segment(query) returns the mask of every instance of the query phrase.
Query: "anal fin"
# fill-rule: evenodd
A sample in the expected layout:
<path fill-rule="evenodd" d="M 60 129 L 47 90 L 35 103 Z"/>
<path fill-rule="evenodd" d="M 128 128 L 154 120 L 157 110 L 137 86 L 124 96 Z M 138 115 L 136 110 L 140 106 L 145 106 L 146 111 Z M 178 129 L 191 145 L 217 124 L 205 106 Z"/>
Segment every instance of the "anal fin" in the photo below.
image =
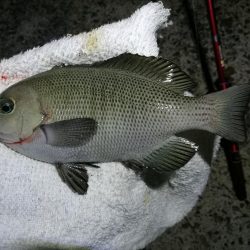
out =
<path fill-rule="evenodd" d="M 163 180 L 159 180 L 162 184 L 165 179 L 169 179 L 170 175 L 176 170 L 184 166 L 194 155 L 198 151 L 198 146 L 194 143 L 183 138 L 174 136 L 169 138 L 167 142 L 161 147 L 148 155 L 142 159 L 134 159 L 122 162 L 125 166 L 134 170 L 135 172 L 140 174 L 148 186 L 157 186 L 156 182 L 152 185 L 146 180 L 149 180 L 147 174 L 157 176 L 162 173 L 163 177 Z M 147 171 L 148 168 L 151 171 Z"/>

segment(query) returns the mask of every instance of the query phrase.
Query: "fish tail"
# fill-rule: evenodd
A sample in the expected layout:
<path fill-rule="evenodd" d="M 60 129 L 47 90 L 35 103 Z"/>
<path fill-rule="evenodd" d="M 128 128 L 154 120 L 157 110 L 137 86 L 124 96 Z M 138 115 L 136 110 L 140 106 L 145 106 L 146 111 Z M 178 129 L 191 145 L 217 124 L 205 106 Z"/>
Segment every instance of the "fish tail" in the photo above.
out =
<path fill-rule="evenodd" d="M 250 97 L 250 85 L 241 85 L 228 88 L 228 89 L 207 95 L 206 98 L 210 99 L 211 107 L 213 111 L 212 112 L 210 121 L 210 125 L 213 131 L 212 131 L 226 139 L 237 142 L 242 142 L 246 140 L 247 136 L 245 121 L 245 115 L 247 111 Z"/>

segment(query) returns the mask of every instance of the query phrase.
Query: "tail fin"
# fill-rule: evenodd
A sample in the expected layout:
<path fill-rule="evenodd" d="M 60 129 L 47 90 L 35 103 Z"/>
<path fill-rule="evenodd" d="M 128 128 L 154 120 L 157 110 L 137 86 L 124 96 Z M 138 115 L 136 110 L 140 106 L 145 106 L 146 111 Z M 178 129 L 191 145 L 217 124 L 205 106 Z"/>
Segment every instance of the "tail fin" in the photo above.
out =
<path fill-rule="evenodd" d="M 241 142 L 245 141 L 247 136 L 245 122 L 245 115 L 247 110 L 250 97 L 250 85 L 243 85 L 239 86 L 230 87 L 229 89 L 221 91 L 216 93 L 210 94 L 206 97 L 212 101 L 213 108 L 216 111 L 212 113 L 213 117 L 211 119 L 211 125 L 214 131 L 214 132 L 218 134 L 226 139 L 233 141 Z"/>

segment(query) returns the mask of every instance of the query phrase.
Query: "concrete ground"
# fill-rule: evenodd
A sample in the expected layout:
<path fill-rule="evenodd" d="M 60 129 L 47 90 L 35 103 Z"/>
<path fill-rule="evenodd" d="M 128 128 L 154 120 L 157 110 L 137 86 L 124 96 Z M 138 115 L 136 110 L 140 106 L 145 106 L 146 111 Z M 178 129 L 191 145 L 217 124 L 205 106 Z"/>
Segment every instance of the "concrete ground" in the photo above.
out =
<path fill-rule="evenodd" d="M 185 219 L 167 231 L 147 248 L 153 250 L 166 249 L 170 250 L 183 249 L 250 249 L 250 163 L 250 143 L 241 144 L 241 151 L 245 174 L 248 197 L 247 201 L 240 201 L 235 198 L 224 154 L 221 150 L 212 168 L 212 172 L 207 186 L 200 200 L 196 206 Z M 98 0 L 69 0 L 55 1 L 45 0 L 41 1 L 1 0 L 0 7 L 0 58 L 9 57 L 15 54 L 38 45 L 42 45 L 50 40 L 58 38 L 68 33 L 73 34 L 90 30 L 105 23 L 112 22 L 128 16 L 136 9 L 149 1 L 133 0 L 129 1 L 109 0 L 104 1 Z M 222 0 L 216 2 L 216 8 L 227 72 L 228 76 L 233 83 L 238 84 L 249 83 L 250 73 L 250 5 L 248 0 Z M 192 39 L 188 18 L 182 1 L 164 0 L 165 5 L 172 8 L 172 20 L 174 24 L 168 28 L 159 32 L 160 54 L 164 57 L 171 59 L 177 63 L 199 83 L 198 93 L 204 92 L 204 83 L 195 44 Z M 202 44 L 206 49 L 209 67 L 215 80 L 216 78 L 209 29 L 207 18 L 205 1 L 194 1 L 195 6 L 198 10 L 197 17 L 199 21 L 198 27 L 202 40 Z M 250 124 L 250 120 L 248 115 L 248 128 Z"/>

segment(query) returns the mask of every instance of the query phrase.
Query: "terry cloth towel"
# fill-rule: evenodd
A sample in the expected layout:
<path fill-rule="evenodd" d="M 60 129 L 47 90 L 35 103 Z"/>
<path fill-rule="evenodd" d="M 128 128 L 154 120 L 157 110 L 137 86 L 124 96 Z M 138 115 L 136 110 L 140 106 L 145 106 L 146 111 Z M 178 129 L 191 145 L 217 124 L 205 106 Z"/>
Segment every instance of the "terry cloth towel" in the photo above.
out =
<path fill-rule="evenodd" d="M 89 178 L 89 188 L 86 196 L 80 196 L 73 193 L 61 180 L 53 166 L 29 159 L 8 149 L 4 145 L 0 144 L 0 249 L 34 249 L 39 246 L 60 247 L 85 247 L 96 250 L 130 250 L 143 248 L 168 228 L 182 219 L 192 208 L 205 187 L 210 172 L 208 163 L 216 151 L 214 145 L 218 145 L 211 136 L 204 132 L 209 139 L 199 143 L 198 139 L 192 139 L 202 146 L 200 150 L 187 165 L 177 171 L 170 181 L 172 185 L 167 184 L 160 188 L 153 190 L 147 187 L 133 171 L 127 169 L 119 163 L 110 163 L 100 164 L 100 169 L 88 168 Z M 162 2 L 154 3 L 150 3 L 137 10 L 131 17 L 115 23 L 102 26 L 88 33 L 84 33 L 74 36 L 67 36 L 61 39 L 1 61 L 0 66 L 0 92 L 12 84 L 31 75 L 51 69 L 54 65 L 91 63 L 113 57 L 125 52 L 136 53 L 148 56 L 157 56 L 159 51 L 156 40 L 156 30 L 163 25 L 167 26 L 169 10 L 164 8 Z"/>

